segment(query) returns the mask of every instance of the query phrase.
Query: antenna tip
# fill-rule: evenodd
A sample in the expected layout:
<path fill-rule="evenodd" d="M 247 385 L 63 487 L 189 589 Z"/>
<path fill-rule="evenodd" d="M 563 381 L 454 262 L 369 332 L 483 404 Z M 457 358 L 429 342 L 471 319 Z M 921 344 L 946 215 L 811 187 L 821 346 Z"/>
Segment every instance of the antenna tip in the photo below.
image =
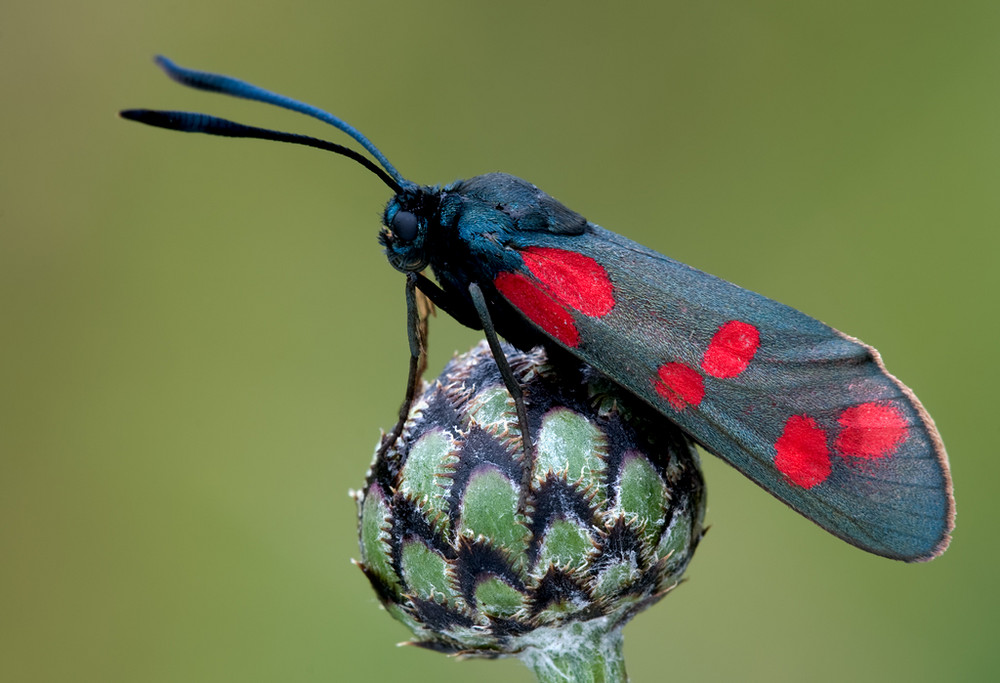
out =
<path fill-rule="evenodd" d="M 162 55 L 156 55 L 154 58 L 154 63 L 165 72 L 168 77 L 185 85 L 185 82 L 182 77 L 188 71 L 182 67 L 178 66 L 175 62 Z"/>

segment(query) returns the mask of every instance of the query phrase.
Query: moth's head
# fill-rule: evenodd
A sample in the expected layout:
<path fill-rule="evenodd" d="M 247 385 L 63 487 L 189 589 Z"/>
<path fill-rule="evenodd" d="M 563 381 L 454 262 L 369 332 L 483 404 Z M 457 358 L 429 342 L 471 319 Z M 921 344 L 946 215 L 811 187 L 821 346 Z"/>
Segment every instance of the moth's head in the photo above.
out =
<path fill-rule="evenodd" d="M 436 214 L 438 205 L 438 194 L 430 188 L 419 187 L 411 189 L 407 188 L 392 198 L 386 206 L 383 217 L 383 227 L 380 231 L 378 238 L 391 265 L 401 272 L 416 272 L 424 269 L 428 264 L 428 252 L 426 244 L 431 222 Z"/>

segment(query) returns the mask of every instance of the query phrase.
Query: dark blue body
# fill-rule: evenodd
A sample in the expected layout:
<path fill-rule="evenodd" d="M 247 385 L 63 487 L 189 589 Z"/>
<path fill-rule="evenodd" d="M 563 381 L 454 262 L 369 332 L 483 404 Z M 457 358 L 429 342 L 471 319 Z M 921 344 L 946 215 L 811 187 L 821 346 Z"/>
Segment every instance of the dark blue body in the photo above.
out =
<path fill-rule="evenodd" d="M 932 558 L 947 541 L 953 506 L 943 447 L 934 426 L 913 393 L 886 371 L 876 350 L 790 307 L 676 261 L 589 222 L 525 181 L 503 174 L 489 174 L 439 188 L 420 188 L 418 204 L 405 195 L 391 199 L 384 215 L 388 227 L 399 210 L 419 209 L 421 241 L 386 248 L 391 261 L 426 261 L 444 292 L 454 295 L 437 302 L 458 319 L 477 327 L 467 291 L 470 283 L 478 283 L 486 296 L 497 331 L 523 349 L 539 343 L 555 346 L 590 365 L 653 406 L 704 446 L 798 511 L 845 540 L 877 554 L 905 560 Z M 491 284 L 500 272 L 526 272 L 521 253 L 540 246 L 583 254 L 605 267 L 618 301 L 610 313 L 598 319 L 570 310 L 582 337 L 578 347 L 569 348 L 531 322 Z M 790 415 L 809 415 L 825 434 L 835 435 L 843 408 L 863 402 L 889 405 L 901 412 L 908 432 L 904 445 L 890 458 L 859 461 L 832 458 L 833 473 L 819 485 L 808 489 L 793 485 L 774 465 L 775 446 Z M 704 376 L 706 399 L 695 409 L 674 410 L 648 381 L 666 358 L 696 368 L 706 343 L 723 322 L 734 319 L 745 321 L 760 329 L 760 350 L 745 372 L 730 380 Z"/>

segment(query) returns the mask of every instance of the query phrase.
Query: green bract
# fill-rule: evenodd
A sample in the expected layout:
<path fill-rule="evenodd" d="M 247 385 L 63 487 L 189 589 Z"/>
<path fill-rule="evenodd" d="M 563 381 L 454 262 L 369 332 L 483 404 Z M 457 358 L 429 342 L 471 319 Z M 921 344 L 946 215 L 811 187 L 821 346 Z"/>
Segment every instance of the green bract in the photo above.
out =
<path fill-rule="evenodd" d="M 363 493 L 359 494 L 361 566 L 387 610 L 412 630 L 416 645 L 469 656 L 520 656 L 544 678 L 544 667 L 566 668 L 558 662 L 587 655 L 607 668 L 592 679 L 620 680 L 625 670 L 620 660 L 621 626 L 676 585 L 701 537 L 705 489 L 693 445 L 680 431 L 662 418 L 648 419 L 646 405 L 633 403 L 587 369 L 554 369 L 541 348 L 526 354 L 505 348 L 514 373 L 524 387 L 535 457 L 531 464 L 525 463 L 515 408 L 485 342 L 452 361 L 413 407 L 400 439 L 371 466 Z M 617 660 L 599 651 L 610 648 L 619 652 Z"/>

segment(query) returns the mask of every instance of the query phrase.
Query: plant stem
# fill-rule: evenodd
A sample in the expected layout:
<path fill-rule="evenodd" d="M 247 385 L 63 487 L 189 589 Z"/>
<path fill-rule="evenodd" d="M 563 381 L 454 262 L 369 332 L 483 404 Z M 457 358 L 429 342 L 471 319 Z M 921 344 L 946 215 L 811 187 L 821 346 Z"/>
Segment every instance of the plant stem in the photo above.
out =
<path fill-rule="evenodd" d="M 596 619 L 586 622 L 579 622 L 555 628 L 540 628 L 535 631 L 536 643 L 521 652 L 519 657 L 535 674 L 540 683 L 626 683 L 628 679 L 624 662 L 622 629 L 618 626 L 609 629 L 605 619 Z"/>

